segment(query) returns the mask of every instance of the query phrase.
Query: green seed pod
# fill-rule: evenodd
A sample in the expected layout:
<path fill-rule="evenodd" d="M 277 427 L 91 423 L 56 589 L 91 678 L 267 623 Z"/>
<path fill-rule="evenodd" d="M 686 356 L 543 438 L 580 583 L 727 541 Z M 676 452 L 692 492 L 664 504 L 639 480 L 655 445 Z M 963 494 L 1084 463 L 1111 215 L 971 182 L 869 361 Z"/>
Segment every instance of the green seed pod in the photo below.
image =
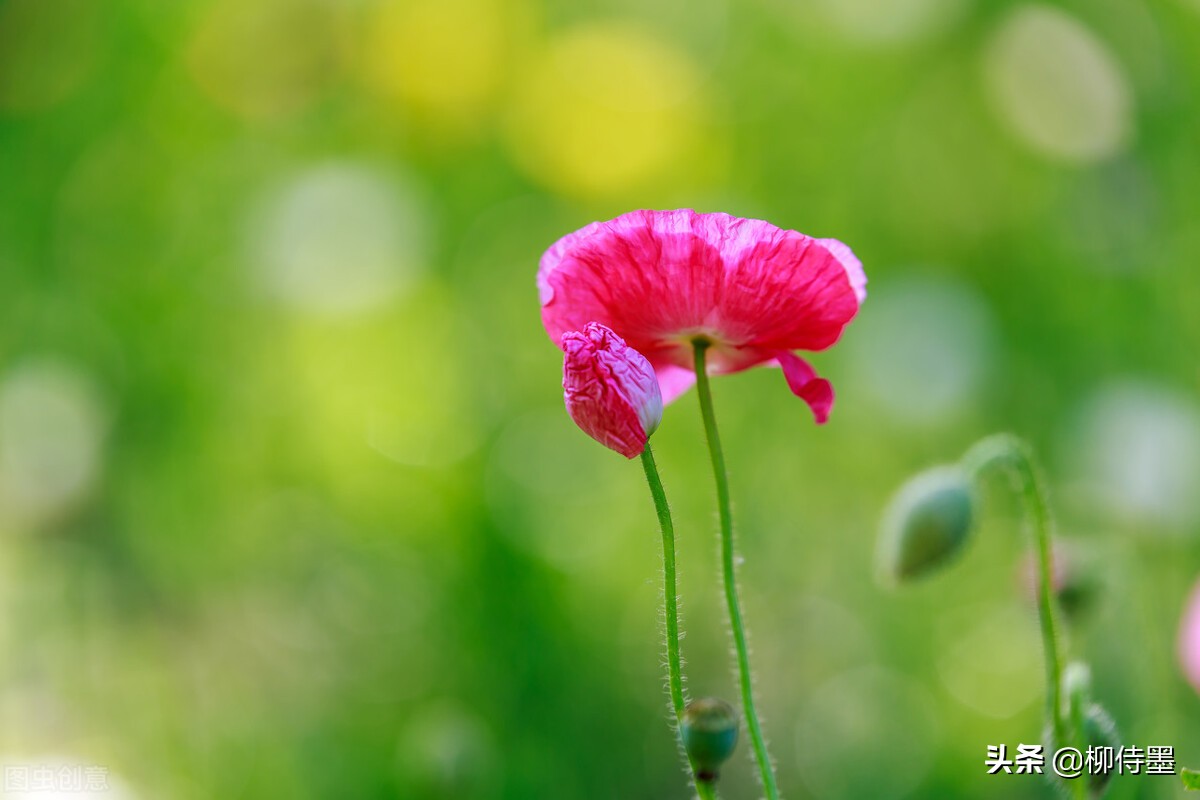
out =
<path fill-rule="evenodd" d="M 944 466 L 925 471 L 909 480 L 894 497 L 885 513 L 878 548 L 878 559 L 881 573 L 896 582 L 919 577 L 950 561 L 962 548 L 970 536 L 975 516 L 975 496 L 969 477 L 962 469 L 954 466 Z"/>
<path fill-rule="evenodd" d="M 681 737 L 687 753 L 694 767 L 697 781 L 712 782 L 717 779 L 720 767 L 734 751 L 738 736 L 739 723 L 737 714 L 731 705 L 722 700 L 714 698 L 700 698 L 689 703 L 682 718 Z"/>

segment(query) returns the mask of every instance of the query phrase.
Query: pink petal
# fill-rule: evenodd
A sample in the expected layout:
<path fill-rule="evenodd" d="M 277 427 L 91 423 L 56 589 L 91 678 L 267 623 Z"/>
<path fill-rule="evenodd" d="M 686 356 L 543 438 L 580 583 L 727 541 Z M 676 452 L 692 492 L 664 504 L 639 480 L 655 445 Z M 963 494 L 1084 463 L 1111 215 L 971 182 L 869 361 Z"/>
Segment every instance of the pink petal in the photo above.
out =
<path fill-rule="evenodd" d="M 694 370 L 670 364 L 660 364 L 654 366 L 660 388 L 663 404 L 669 404 L 688 390 L 696 381 L 696 376 Z"/>
<path fill-rule="evenodd" d="M 582 332 L 565 332 L 561 342 L 564 352 L 563 390 L 565 403 L 570 416 L 582 430 L 597 441 L 629 458 L 638 456 L 661 421 L 663 405 L 655 372 L 648 361 L 605 326 L 593 322 L 587 324 Z"/>
<path fill-rule="evenodd" d="M 666 338 L 698 327 L 713 308 L 722 266 L 719 252 L 690 226 L 700 216 L 690 212 L 662 212 L 636 211 L 607 222 L 594 223 L 560 240 L 543 255 L 538 277 L 544 322 L 553 340 L 563 331 L 581 328 L 588 321 L 600 321 L 615 330 L 640 352 L 661 348 Z"/>
<path fill-rule="evenodd" d="M 1187 602 L 1180 625 L 1178 645 L 1178 654 L 1184 675 L 1197 692 L 1200 692 L 1200 581 L 1193 589 Z"/>
<path fill-rule="evenodd" d="M 860 305 L 865 301 L 867 280 L 861 261 L 857 258 L 849 246 L 836 239 L 826 238 L 816 240 L 822 245 L 826 247 L 842 265 L 845 270 L 851 286 Z"/>
<path fill-rule="evenodd" d="M 820 350 L 832 344 L 857 311 L 859 299 L 852 270 L 825 244 L 797 232 L 782 230 L 768 223 L 720 214 L 699 214 L 688 209 L 675 211 L 634 211 L 607 222 L 594 223 L 558 241 L 543 255 L 538 275 L 543 321 L 553 340 L 594 320 L 609 326 L 657 365 L 671 364 L 688 369 L 691 364 L 691 337 L 705 336 L 714 342 L 708 356 L 713 373 L 737 371 L 771 360 L 774 350 Z"/>
<path fill-rule="evenodd" d="M 828 380 L 818 377 L 813 367 L 803 359 L 790 352 L 785 351 L 775 354 L 789 387 L 794 394 L 802 399 L 810 406 L 817 424 L 824 424 L 827 420 L 834 401 L 834 392 Z"/>
<path fill-rule="evenodd" d="M 745 345 L 765 350 L 822 350 L 836 342 L 845 326 L 857 313 L 858 303 L 845 268 L 829 250 L 812 238 L 793 231 L 782 230 L 755 220 L 752 225 L 757 234 L 750 246 L 735 254 L 731 253 L 721 297 L 721 329 Z"/>

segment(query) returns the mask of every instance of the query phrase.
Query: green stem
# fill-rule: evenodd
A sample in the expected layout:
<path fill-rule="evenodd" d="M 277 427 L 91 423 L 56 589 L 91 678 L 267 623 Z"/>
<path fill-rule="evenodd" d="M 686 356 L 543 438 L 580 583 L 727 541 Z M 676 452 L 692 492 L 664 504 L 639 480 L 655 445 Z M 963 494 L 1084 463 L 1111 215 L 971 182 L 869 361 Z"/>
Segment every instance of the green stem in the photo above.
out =
<path fill-rule="evenodd" d="M 665 610 L 665 633 L 668 668 L 668 685 L 675 721 L 676 736 L 680 732 L 685 708 L 680 647 L 678 604 L 673 523 L 664 489 L 648 442 L 641 455 L 641 460 L 660 524 L 663 549 L 663 563 Z M 702 800 L 713 800 L 714 796 L 712 785 L 699 781 L 695 781 L 698 794 Z M 695 769 L 688 758 L 689 774 L 695 776 Z"/>
<path fill-rule="evenodd" d="M 764 739 L 755 706 L 748 650 L 736 584 L 734 543 L 729 488 L 724 456 L 717 429 L 709 381 L 706 370 L 706 353 L 709 343 L 699 338 L 694 343 L 694 366 L 697 382 L 697 390 L 716 484 L 721 540 L 723 586 L 735 648 L 743 710 L 762 785 L 768 800 L 778 800 L 779 795 L 771 762 Z"/>
<path fill-rule="evenodd" d="M 662 536 L 666 638 L 666 646 L 668 663 L 669 691 L 677 725 L 681 724 L 685 706 L 683 690 L 679 636 L 674 534 L 673 523 L 662 484 L 649 442 L 640 456 L 658 517 Z"/>
<path fill-rule="evenodd" d="M 1053 596 L 1051 523 L 1046 490 L 1028 447 L 1023 441 L 1009 434 L 1000 434 L 980 441 L 964 456 L 963 463 L 976 479 L 989 468 L 1005 466 L 1019 484 L 1025 507 L 1032 523 L 1032 535 L 1037 564 L 1037 608 L 1042 637 L 1047 693 L 1047 710 L 1057 748 L 1077 743 L 1082 734 L 1075 722 L 1066 718 L 1070 714 L 1064 709 L 1062 696 L 1063 660 L 1060 636 L 1055 618 Z M 1087 794 L 1086 780 L 1075 779 L 1074 792 L 1077 797 L 1085 798 Z M 1068 721 L 1074 735 L 1067 737 Z"/>

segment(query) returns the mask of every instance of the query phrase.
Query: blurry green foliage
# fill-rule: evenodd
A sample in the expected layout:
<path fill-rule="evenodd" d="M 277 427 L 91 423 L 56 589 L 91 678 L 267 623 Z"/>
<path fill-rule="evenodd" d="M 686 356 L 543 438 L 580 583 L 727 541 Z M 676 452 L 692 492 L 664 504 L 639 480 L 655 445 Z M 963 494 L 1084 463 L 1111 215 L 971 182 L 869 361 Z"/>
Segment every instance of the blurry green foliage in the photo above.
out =
<path fill-rule="evenodd" d="M 1103 565 L 1098 607 L 1071 632 L 1128 744 L 1176 746 L 1181 763 L 1200 763 L 1199 699 L 1178 675 L 1173 644 L 1180 605 L 1197 572 L 1200 316 L 1200 7 L 1192 0 L 972 4 L 962 0 L 646 3 L 518 0 L 0 1 L 0 764 L 103 764 L 117 796 L 183 798 L 684 798 L 662 685 L 654 514 L 636 468 L 578 434 L 561 409 L 558 354 L 541 329 L 533 280 L 539 254 L 561 234 L 633 208 L 690 206 L 755 217 L 850 243 L 868 268 L 870 297 L 841 344 L 813 360 L 839 392 L 831 423 L 819 430 L 772 369 L 720 379 L 714 389 L 730 463 L 764 720 L 788 798 L 1051 797 L 1050 785 L 1026 776 L 984 776 L 985 745 L 1037 740 L 1040 686 L 1033 615 L 1020 590 L 1015 513 L 1001 499 L 959 568 L 895 595 L 873 584 L 871 558 L 878 512 L 905 476 L 996 429 L 1016 429 L 1046 455 L 1061 527 Z M 670 406 L 655 443 L 679 528 L 686 652 L 692 693 L 733 696 L 717 591 L 712 496 L 693 396 Z M 1174 779 L 1116 778 L 1112 798 L 1174 797 Z M 748 761 L 735 757 L 721 776 L 727 798 L 754 796 Z"/>

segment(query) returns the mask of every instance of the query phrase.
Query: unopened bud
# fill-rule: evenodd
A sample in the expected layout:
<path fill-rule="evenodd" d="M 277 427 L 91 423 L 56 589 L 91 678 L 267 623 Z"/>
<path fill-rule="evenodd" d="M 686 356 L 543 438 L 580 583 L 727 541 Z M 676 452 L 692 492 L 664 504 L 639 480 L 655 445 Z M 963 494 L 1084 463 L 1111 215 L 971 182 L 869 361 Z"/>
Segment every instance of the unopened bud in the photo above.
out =
<path fill-rule="evenodd" d="M 1079 661 L 1073 661 L 1067 665 L 1063 673 L 1063 691 L 1072 707 L 1086 708 L 1090 702 L 1092 694 L 1092 686 L 1091 671 L 1087 664 Z"/>
<path fill-rule="evenodd" d="M 1186 603 L 1180 624 L 1177 647 L 1179 660 L 1185 677 L 1197 692 L 1200 692 L 1200 582 L 1197 582 L 1192 589 Z"/>
<path fill-rule="evenodd" d="M 682 718 L 681 737 L 685 748 L 695 770 L 697 781 L 712 782 L 717 779 L 720 767 L 734 751 L 738 736 L 739 723 L 736 711 L 725 701 L 714 698 L 700 698 L 689 703 Z"/>
<path fill-rule="evenodd" d="M 1093 558 L 1076 542 L 1057 540 L 1052 543 L 1051 554 L 1051 591 L 1069 621 L 1077 621 L 1086 615 L 1094 606 L 1103 586 Z M 1018 570 L 1018 578 L 1021 590 L 1031 603 L 1037 604 L 1039 589 L 1037 553 L 1029 551 L 1021 561 Z"/>
<path fill-rule="evenodd" d="M 1121 752 L 1122 744 L 1115 723 L 1106 710 L 1098 704 L 1092 703 L 1087 708 L 1083 717 L 1084 737 L 1088 746 L 1094 748 L 1110 748 L 1114 752 Z M 1089 776 L 1089 797 L 1100 798 L 1106 790 L 1113 774 L 1116 770 L 1093 770 Z"/>
<path fill-rule="evenodd" d="M 1064 672 L 1063 687 L 1068 706 L 1067 723 L 1073 726 L 1073 720 L 1078 718 L 1082 725 L 1082 741 L 1056 742 L 1051 725 L 1046 727 L 1047 752 L 1053 753 L 1063 747 L 1075 747 L 1085 755 L 1089 752 L 1121 752 L 1122 745 L 1115 723 L 1112 718 L 1102 706 L 1091 701 L 1091 672 L 1085 663 L 1076 662 L 1069 665 Z M 1087 780 L 1088 797 L 1094 800 L 1103 796 L 1116 769 L 1100 769 L 1099 765 L 1087 769 L 1086 776 L 1074 780 Z M 1055 782 L 1065 796 L 1071 796 L 1069 782 L 1058 778 Z"/>
<path fill-rule="evenodd" d="M 568 413 L 580 428 L 595 440 L 631 459 L 640 455 L 662 419 L 663 403 L 656 373 L 646 358 L 610 329 L 600 323 L 589 322 L 581 332 L 569 331 L 563 334 L 561 344 L 564 354 L 563 379 L 564 399 Z"/>
<path fill-rule="evenodd" d="M 909 480 L 894 497 L 885 514 L 879 545 L 879 561 L 882 572 L 893 580 L 902 581 L 920 576 L 947 562 L 959 552 L 969 537 L 973 525 L 975 500 L 972 486 L 966 473 L 957 467 L 947 466 L 928 470 Z"/>

